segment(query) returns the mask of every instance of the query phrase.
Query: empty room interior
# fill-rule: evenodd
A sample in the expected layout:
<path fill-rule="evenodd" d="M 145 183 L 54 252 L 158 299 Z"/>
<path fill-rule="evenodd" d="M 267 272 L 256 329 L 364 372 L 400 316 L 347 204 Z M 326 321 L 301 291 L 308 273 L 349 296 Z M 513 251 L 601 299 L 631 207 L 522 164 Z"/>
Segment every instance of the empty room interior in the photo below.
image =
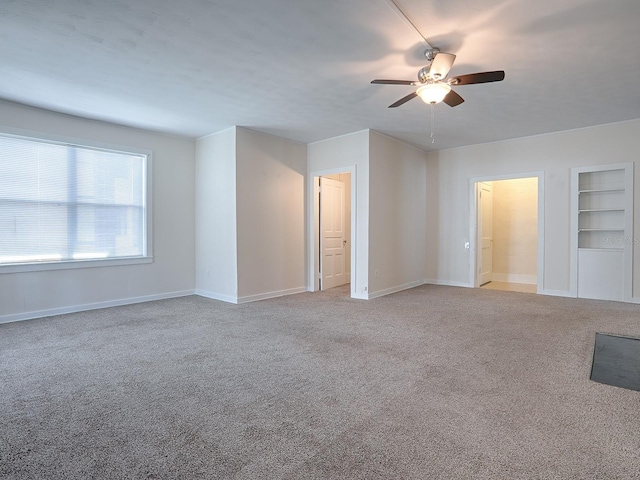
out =
<path fill-rule="evenodd" d="M 233 0 L 134 1 L 22 0 L 0 4 L 0 477 L 10 479 L 56 478 L 216 478 L 359 479 L 634 478 L 640 470 L 640 241 L 640 119 L 639 2 L 490 0 L 447 2 L 431 0 Z"/>

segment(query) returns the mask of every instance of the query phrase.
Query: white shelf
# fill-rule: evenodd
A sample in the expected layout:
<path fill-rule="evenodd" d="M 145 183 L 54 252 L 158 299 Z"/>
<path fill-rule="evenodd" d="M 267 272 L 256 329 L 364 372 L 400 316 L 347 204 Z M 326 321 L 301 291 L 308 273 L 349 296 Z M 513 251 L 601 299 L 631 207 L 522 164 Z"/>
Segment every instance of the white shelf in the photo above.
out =
<path fill-rule="evenodd" d="M 604 250 L 605 251 L 616 251 L 623 252 L 625 248 L 609 248 L 603 249 L 603 248 L 583 247 L 579 247 L 578 250 L 581 251 L 589 251 L 600 252 Z"/>
<path fill-rule="evenodd" d="M 578 191 L 579 198 L 578 203 L 578 247 L 583 248 L 612 250 L 614 247 L 607 235 L 617 237 L 625 234 L 624 217 L 625 210 L 624 199 L 625 189 L 622 185 L 624 170 L 612 170 L 610 171 L 586 172 L 579 174 L 578 183 L 582 183 Z"/>
<path fill-rule="evenodd" d="M 588 189 L 580 190 L 579 192 L 580 194 L 587 193 L 624 193 L 626 189 L 622 188 L 607 188 L 605 189 Z"/>
<path fill-rule="evenodd" d="M 581 209 L 577 212 L 580 213 L 587 213 L 608 212 L 623 212 L 626 210 L 623 208 L 615 208 L 607 209 L 609 208 L 605 208 L 603 209 Z"/>
<path fill-rule="evenodd" d="M 633 199 L 633 163 L 592 166 L 572 168 L 572 246 L 573 252 L 572 281 L 578 297 L 617 300 L 631 297 L 631 246 L 629 242 L 632 233 Z"/>

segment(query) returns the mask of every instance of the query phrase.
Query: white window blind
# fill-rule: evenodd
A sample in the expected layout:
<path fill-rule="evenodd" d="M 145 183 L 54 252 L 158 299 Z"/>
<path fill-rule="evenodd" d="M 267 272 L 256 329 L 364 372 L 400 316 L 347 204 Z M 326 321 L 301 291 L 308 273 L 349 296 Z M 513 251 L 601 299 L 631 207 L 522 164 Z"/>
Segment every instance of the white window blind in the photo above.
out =
<path fill-rule="evenodd" d="M 146 224 L 145 185 L 147 156 L 135 153 L 126 153 L 17 137 L 0 135 L 0 265 L 31 264 L 49 262 L 67 262 L 119 258 L 144 257 L 146 253 Z"/>

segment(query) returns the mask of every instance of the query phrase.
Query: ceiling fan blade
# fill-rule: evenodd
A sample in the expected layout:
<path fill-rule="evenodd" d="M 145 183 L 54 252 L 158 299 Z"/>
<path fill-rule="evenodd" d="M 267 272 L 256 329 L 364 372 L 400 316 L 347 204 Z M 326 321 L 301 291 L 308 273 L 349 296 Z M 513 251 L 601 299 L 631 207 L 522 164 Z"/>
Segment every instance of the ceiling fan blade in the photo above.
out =
<path fill-rule="evenodd" d="M 446 53 L 437 53 L 434 58 L 429 68 L 429 76 L 435 80 L 441 80 L 445 78 L 448 74 L 453 65 L 454 61 L 456 57 L 454 54 Z"/>
<path fill-rule="evenodd" d="M 454 91 L 452 90 L 444 97 L 443 102 L 452 107 L 459 105 L 464 102 L 464 99 L 458 94 Z"/>
<path fill-rule="evenodd" d="M 495 82 L 504 80 L 505 76 L 505 71 L 491 71 L 489 72 L 482 72 L 476 73 L 457 76 L 452 78 L 447 82 L 451 85 L 463 85 L 484 83 Z"/>
<path fill-rule="evenodd" d="M 414 92 L 402 98 L 389 106 L 388 108 L 395 108 L 402 105 L 417 96 L 417 94 L 418 93 Z"/>
<path fill-rule="evenodd" d="M 390 80 L 380 79 L 376 79 L 371 81 L 371 84 L 397 85 L 408 85 L 413 86 L 418 84 L 418 82 L 405 80 Z"/>

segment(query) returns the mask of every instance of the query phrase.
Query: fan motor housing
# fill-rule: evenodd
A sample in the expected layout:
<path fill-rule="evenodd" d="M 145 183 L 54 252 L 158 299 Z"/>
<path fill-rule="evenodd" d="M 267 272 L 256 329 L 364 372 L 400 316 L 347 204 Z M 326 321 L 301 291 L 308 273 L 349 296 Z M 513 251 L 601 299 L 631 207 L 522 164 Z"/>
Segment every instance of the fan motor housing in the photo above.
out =
<path fill-rule="evenodd" d="M 431 76 L 429 74 L 430 67 L 428 66 L 424 66 L 426 67 L 421 68 L 418 73 L 418 79 L 420 83 L 424 84 L 426 83 L 430 80 L 432 80 Z"/>

